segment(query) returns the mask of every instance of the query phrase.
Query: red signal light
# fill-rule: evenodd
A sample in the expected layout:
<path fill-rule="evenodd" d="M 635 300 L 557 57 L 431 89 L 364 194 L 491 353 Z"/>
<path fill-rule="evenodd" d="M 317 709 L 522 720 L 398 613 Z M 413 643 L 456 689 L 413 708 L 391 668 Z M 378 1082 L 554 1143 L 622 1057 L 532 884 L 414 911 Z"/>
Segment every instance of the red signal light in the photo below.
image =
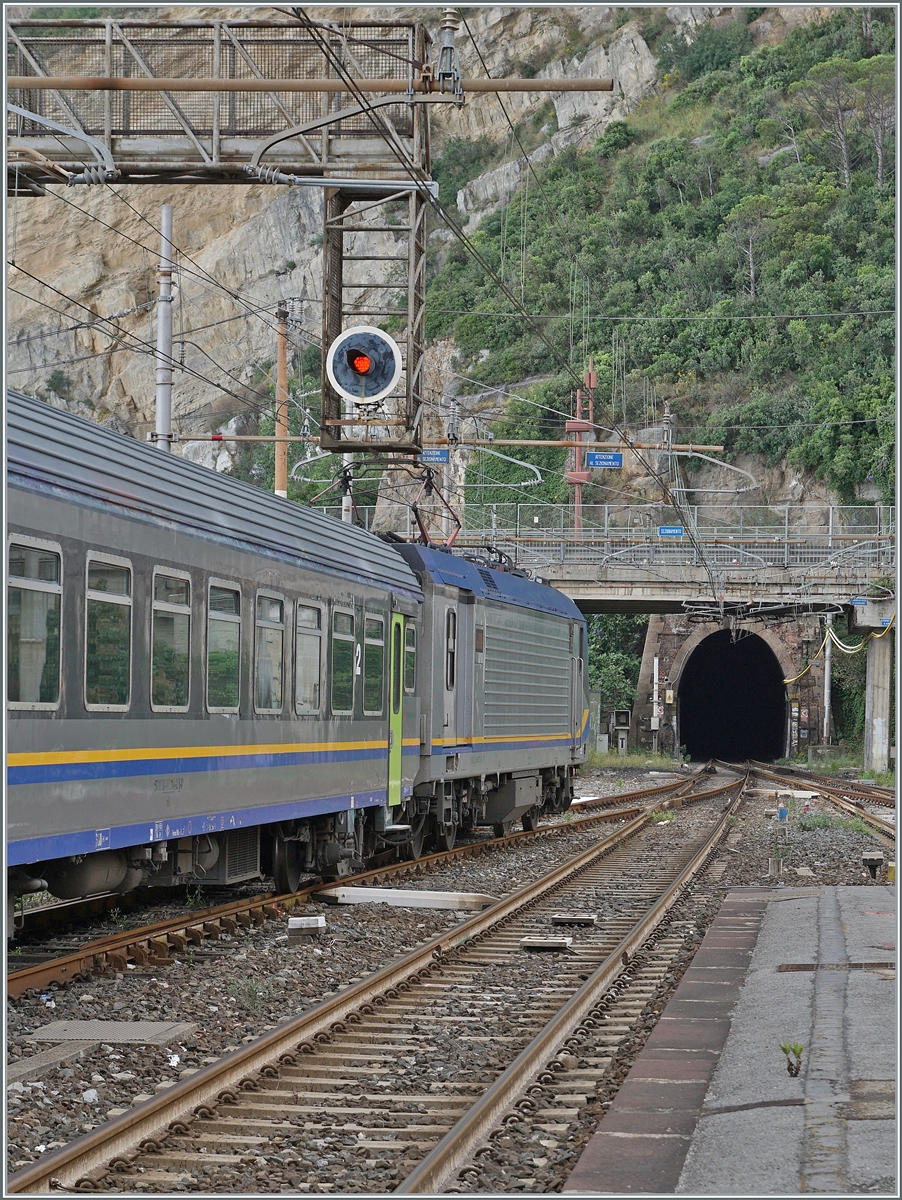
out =
<path fill-rule="evenodd" d="M 351 355 L 351 366 L 357 373 L 363 375 L 369 372 L 372 364 L 369 356 L 361 352 Z"/>

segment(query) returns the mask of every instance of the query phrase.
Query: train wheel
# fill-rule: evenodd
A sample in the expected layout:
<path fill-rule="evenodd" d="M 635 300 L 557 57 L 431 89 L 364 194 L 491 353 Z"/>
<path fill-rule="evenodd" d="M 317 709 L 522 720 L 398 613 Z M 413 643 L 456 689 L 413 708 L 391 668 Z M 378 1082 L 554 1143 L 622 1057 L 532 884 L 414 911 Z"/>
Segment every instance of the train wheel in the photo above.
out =
<path fill-rule="evenodd" d="M 523 830 L 531 832 L 537 829 L 539 821 L 540 806 L 535 806 L 522 815 L 521 821 Z"/>
<path fill-rule="evenodd" d="M 414 860 L 422 857 L 427 831 L 427 815 L 423 815 L 412 819 L 411 826 L 411 834 L 409 840 L 404 849 L 404 858 L 408 860 Z"/>
<path fill-rule="evenodd" d="M 299 886 L 303 863 L 302 844 L 297 840 L 288 841 L 278 836 L 274 839 L 272 854 L 272 871 L 276 893 L 283 894 L 296 892 Z"/>
<path fill-rule="evenodd" d="M 444 825 L 436 823 L 434 834 L 434 838 L 436 846 L 439 851 L 447 850 L 451 850 L 454 846 L 457 834 L 457 825 L 453 824 Z"/>

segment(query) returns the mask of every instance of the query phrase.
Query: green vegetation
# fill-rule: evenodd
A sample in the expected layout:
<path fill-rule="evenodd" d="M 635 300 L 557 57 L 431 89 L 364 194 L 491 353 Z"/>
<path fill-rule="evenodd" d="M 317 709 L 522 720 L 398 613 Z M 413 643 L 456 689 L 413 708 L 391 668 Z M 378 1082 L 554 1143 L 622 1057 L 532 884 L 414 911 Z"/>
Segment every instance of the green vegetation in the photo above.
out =
<path fill-rule="evenodd" d="M 590 688 L 601 691 L 601 708 L 631 707 L 635 700 L 648 620 L 647 615 L 619 614 L 594 615 L 587 618 L 589 675 Z"/>
<path fill-rule="evenodd" d="M 833 9 L 828 17 L 792 31 L 781 44 L 752 50 L 745 22 L 706 27 L 690 45 L 662 34 L 658 44 L 668 87 L 584 150 L 570 146 L 539 171 L 541 192 L 534 182 L 482 221 L 473 241 L 530 312 L 539 314 L 556 358 L 461 247 L 455 243 L 429 286 L 428 336 L 455 335 L 470 389 L 553 375 L 521 394 L 541 408 L 511 406 L 495 433 L 534 438 L 538 427 L 561 429 L 574 380 L 562 372 L 561 358 L 580 376 L 591 354 L 600 368 L 596 420 L 639 423 L 647 418 L 647 380 L 671 398 L 682 440 L 726 444 L 728 458 L 748 451 L 810 470 L 850 503 L 859 484 L 875 483 L 886 501 L 893 502 L 895 252 L 893 10 Z M 486 502 L 562 497 L 563 455 L 539 451 L 528 458 L 549 473 L 545 494 L 479 493 Z M 619 351 L 625 355 L 626 396 L 611 413 L 611 317 L 615 317 Z M 455 145 L 447 178 L 474 167 L 482 151 Z M 491 476 L 507 481 L 493 462 Z"/>
<path fill-rule="evenodd" d="M 674 769 L 674 758 L 660 753 L 641 751 L 632 751 L 622 757 L 615 751 L 604 754 L 590 749 L 587 760 L 587 767 L 595 769 L 607 769 L 622 770 L 649 767 L 661 769 Z"/>
<path fill-rule="evenodd" d="M 45 381 L 45 387 L 48 392 L 52 392 L 64 398 L 68 396 L 72 385 L 70 377 L 63 371 L 57 368 L 52 371 Z"/>
<path fill-rule="evenodd" d="M 780 1049 L 786 1057 L 787 1071 L 791 1077 L 795 1077 L 799 1075 L 802 1063 L 802 1059 L 804 1048 L 801 1043 L 780 1043 Z"/>
<path fill-rule="evenodd" d="M 435 161 L 433 177 L 439 184 L 440 201 L 449 208 L 455 205 L 458 191 L 487 167 L 497 152 L 497 146 L 484 135 L 475 140 L 458 137 L 447 138 L 443 144 L 441 157 Z"/>
<path fill-rule="evenodd" d="M 843 818 L 824 812 L 812 812 L 799 817 L 797 823 L 798 829 L 802 831 L 809 831 L 821 828 L 837 829 L 867 834 L 871 832 L 865 822 L 858 818 Z"/>

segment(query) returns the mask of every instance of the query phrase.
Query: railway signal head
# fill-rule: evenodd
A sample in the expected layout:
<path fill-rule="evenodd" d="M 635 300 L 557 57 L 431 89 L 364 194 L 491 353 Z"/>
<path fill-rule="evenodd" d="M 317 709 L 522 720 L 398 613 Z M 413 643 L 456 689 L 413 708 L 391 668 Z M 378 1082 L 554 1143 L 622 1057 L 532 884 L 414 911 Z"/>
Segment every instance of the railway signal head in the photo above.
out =
<path fill-rule="evenodd" d="M 401 353 L 396 342 L 388 334 L 374 327 L 360 326 L 346 331 L 333 342 L 327 354 L 326 369 L 329 381 L 339 394 L 359 405 L 375 404 L 389 394 L 396 386 L 402 370 Z"/>

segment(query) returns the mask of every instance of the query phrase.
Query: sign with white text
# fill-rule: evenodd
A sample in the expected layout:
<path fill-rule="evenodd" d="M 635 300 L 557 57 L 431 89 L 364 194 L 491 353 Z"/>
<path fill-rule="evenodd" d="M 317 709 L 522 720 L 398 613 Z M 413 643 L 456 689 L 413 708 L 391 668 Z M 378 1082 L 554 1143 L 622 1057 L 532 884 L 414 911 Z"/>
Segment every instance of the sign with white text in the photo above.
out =
<path fill-rule="evenodd" d="M 623 457 L 622 453 L 613 453 L 590 451 L 586 453 L 586 466 L 589 468 L 622 468 L 623 464 Z"/>

